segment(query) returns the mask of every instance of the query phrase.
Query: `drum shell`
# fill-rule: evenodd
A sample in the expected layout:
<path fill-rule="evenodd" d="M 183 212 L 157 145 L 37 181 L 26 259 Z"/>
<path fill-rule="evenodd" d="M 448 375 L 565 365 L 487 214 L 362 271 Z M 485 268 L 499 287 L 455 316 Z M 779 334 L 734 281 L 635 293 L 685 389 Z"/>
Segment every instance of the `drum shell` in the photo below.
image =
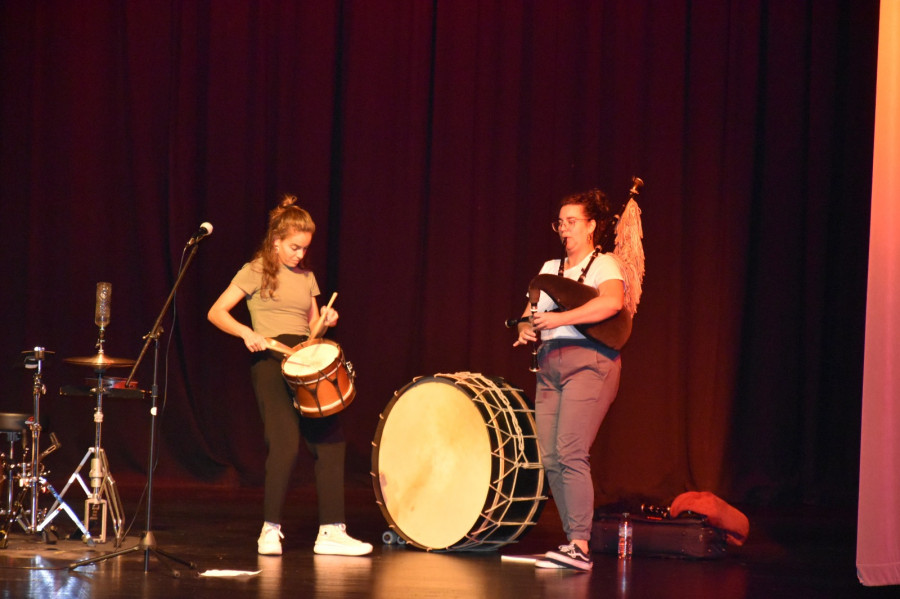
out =
<path fill-rule="evenodd" d="M 32 414 L 8 413 L 0 413 L 0 502 L 0 516 L 7 517 L 14 513 L 15 496 L 18 491 L 18 479 L 25 474 L 27 463 L 22 460 L 26 459 L 30 436 L 27 432 L 28 421 L 32 418 Z"/>
<path fill-rule="evenodd" d="M 302 416 L 313 418 L 323 417 L 338 413 L 344 409 L 355 399 L 356 391 L 352 374 L 345 360 L 341 347 L 330 339 L 318 338 L 304 342 L 295 354 L 314 348 L 319 345 L 332 345 L 336 350 L 336 356 L 330 363 L 315 371 L 302 375 L 289 374 L 286 370 L 286 365 L 293 356 L 285 357 L 282 363 L 282 374 L 294 393 L 294 406 Z"/>
<path fill-rule="evenodd" d="M 541 463 L 533 414 L 522 393 L 502 379 L 473 373 L 454 373 L 417 378 L 396 393 L 381 416 L 373 445 L 372 476 L 377 502 L 391 529 L 413 546 L 430 551 L 480 551 L 493 550 L 514 541 L 536 523 L 545 503 L 547 490 L 545 476 Z M 415 438 L 429 423 L 433 406 L 427 396 L 417 393 L 446 392 L 448 386 L 469 400 L 480 416 L 483 429 L 489 441 L 489 478 L 476 483 L 466 479 L 471 488 L 452 487 L 447 493 L 450 508 L 443 508 L 424 504 L 429 485 L 447 483 L 440 479 L 444 471 L 412 476 L 407 488 L 403 488 L 405 473 L 396 471 L 398 465 L 390 463 L 397 440 L 388 438 L 399 433 L 389 422 L 397 411 L 405 413 L 416 403 L 421 403 L 422 418 L 410 420 L 410 437 Z M 413 512 L 443 528 L 445 520 L 458 518 L 460 522 L 474 521 L 470 528 L 432 535 L 430 530 L 421 534 L 420 523 L 412 524 L 404 514 Z M 410 446 L 403 460 L 429 459 L 429 447 Z M 456 514 L 455 510 L 471 510 L 472 501 L 479 501 L 482 490 L 486 494 L 479 510 Z M 448 435 L 457 436 L 461 422 L 450 420 Z M 482 455 L 468 455 L 450 456 L 464 462 L 469 458 L 481 462 Z M 411 469 L 426 468 L 425 464 L 412 463 Z M 469 452 L 464 448 L 454 447 L 453 451 Z M 444 451 L 443 446 L 435 448 L 438 455 Z M 439 387 L 422 389 L 431 384 Z M 454 500 L 459 493 L 461 501 Z"/>

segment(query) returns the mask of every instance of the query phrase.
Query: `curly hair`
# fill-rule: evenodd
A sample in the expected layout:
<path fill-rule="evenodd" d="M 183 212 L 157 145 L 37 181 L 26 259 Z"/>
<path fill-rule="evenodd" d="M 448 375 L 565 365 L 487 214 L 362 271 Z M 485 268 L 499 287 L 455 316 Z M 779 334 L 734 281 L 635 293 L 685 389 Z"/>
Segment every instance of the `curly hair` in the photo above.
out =
<path fill-rule="evenodd" d="M 600 243 L 609 224 L 611 216 L 611 209 L 606 196 L 601 190 L 595 188 L 590 190 L 570 195 L 563 198 L 560 202 L 560 208 L 566 205 L 581 205 L 586 216 L 591 219 L 595 220 L 596 224 L 593 234 L 593 242 L 595 246 Z"/>
<path fill-rule="evenodd" d="M 297 200 L 296 196 L 284 194 L 277 207 L 270 211 L 268 228 L 265 236 L 253 257 L 254 261 L 259 258 L 262 269 L 262 278 L 260 294 L 264 298 L 274 298 L 278 285 L 277 276 L 281 266 L 275 247 L 275 242 L 295 233 L 306 232 L 311 234 L 315 232 L 315 225 L 309 213 L 295 204 Z M 301 266 L 305 266 L 305 257 L 301 262 Z"/>

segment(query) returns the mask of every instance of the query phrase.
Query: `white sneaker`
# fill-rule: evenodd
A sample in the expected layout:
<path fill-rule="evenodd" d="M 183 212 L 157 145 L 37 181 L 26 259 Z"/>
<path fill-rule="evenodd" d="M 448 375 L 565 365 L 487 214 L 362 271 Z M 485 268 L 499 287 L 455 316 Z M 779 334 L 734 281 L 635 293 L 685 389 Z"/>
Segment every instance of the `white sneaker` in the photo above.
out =
<path fill-rule="evenodd" d="M 281 541 L 284 537 L 280 525 L 273 525 L 267 522 L 263 525 L 261 533 L 258 539 L 258 553 L 261 555 L 282 555 L 282 550 Z"/>
<path fill-rule="evenodd" d="M 350 536 L 346 532 L 346 525 L 342 523 L 335 524 L 321 525 L 318 533 L 313 552 L 317 554 L 330 555 L 359 556 L 368 554 L 372 552 L 373 548 L 371 544 L 358 540 Z"/>

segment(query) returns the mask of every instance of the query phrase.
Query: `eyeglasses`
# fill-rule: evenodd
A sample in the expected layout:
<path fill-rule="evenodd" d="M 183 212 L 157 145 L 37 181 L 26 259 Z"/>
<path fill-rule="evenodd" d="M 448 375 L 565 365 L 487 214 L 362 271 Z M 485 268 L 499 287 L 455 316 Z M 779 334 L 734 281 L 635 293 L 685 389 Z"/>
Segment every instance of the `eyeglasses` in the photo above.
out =
<path fill-rule="evenodd" d="M 566 219 L 559 219 L 551 223 L 552 230 L 555 232 L 559 232 L 559 231 L 565 224 L 565 227 L 570 229 L 575 226 L 576 221 L 589 221 L 593 219 L 587 218 L 568 218 Z"/>

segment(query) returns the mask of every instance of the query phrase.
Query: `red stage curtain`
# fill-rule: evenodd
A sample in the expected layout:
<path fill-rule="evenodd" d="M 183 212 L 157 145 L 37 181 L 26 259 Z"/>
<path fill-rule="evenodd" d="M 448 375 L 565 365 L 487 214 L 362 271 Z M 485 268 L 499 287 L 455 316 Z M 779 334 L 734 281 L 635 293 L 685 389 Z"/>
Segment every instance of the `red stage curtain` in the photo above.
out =
<path fill-rule="evenodd" d="M 732 501 L 856 501 L 878 6 L 877 0 L 804 0 L 791 2 L 606 0 L 525 3 L 517 0 L 314 2 L 236 0 L 83 2 L 51 1 L 0 4 L 0 244 L 3 260 L 0 411 L 30 410 L 30 373 L 16 366 L 21 351 L 40 344 L 57 353 L 47 370 L 43 413 L 64 444 L 51 463 L 55 476 L 66 476 L 93 441 L 92 400 L 58 396 L 58 389 L 93 375 L 59 359 L 95 352 L 94 289 L 99 280 L 114 284 L 106 350 L 113 357 L 135 358 L 171 287 L 184 244 L 203 220 L 214 224 L 179 292 L 161 340 L 160 386 L 164 393 L 159 479 L 259 485 L 264 448 L 243 345 L 209 326 L 205 312 L 257 245 L 279 192 L 295 192 L 319 224 L 310 255 L 325 296 L 337 290 L 341 322 L 333 334 L 359 372 L 358 397 L 346 414 L 350 479 L 366 485 L 378 416 L 395 392 L 417 376 L 466 370 L 502 377 L 534 394 L 528 350 L 516 349 L 503 321 L 522 312 L 528 280 L 561 249 L 549 225 L 561 195 L 599 185 L 617 206 L 626 200 L 632 174 L 642 176 L 647 276 L 633 336 L 623 355 L 623 383 L 593 452 L 599 502 L 639 496 L 663 503 L 684 490 L 709 490 Z M 144 475 L 149 420 L 145 403 L 106 401 L 103 439 L 114 475 Z M 142 387 L 153 377 L 149 360 L 137 372 Z M 306 457 L 297 480 L 310 481 Z"/>

